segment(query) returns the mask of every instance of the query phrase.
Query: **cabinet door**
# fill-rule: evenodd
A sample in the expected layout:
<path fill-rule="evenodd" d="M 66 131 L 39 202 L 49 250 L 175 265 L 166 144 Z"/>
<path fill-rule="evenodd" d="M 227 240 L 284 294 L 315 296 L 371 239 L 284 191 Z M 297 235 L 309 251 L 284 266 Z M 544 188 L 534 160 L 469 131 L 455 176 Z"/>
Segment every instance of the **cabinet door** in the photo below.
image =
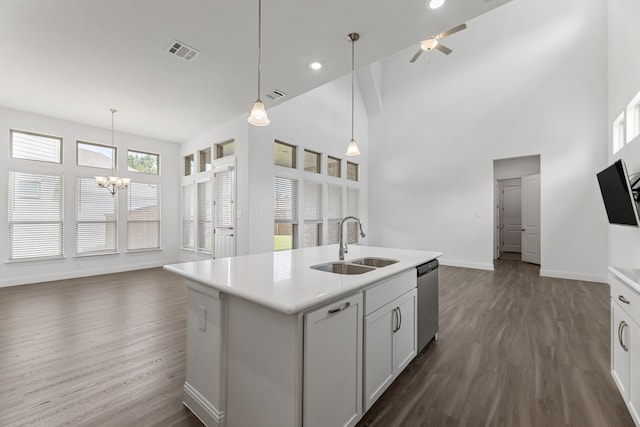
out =
<path fill-rule="evenodd" d="M 640 326 L 633 321 L 629 322 L 628 331 L 629 342 L 628 347 L 630 374 L 628 407 L 636 425 L 640 425 Z"/>
<path fill-rule="evenodd" d="M 611 365 L 612 375 L 617 386 L 625 401 L 629 398 L 629 369 L 628 336 L 630 320 L 624 311 L 619 307 L 618 303 L 611 301 L 611 314 L 612 318 L 611 327 L 611 346 L 612 350 L 611 361 Z"/>
<path fill-rule="evenodd" d="M 355 425 L 362 415 L 362 292 L 316 310 L 305 315 L 304 336 L 303 423 L 305 427 L 321 426 L 322 427 Z"/>
<path fill-rule="evenodd" d="M 396 300 L 396 324 L 395 331 L 393 335 L 393 353 L 394 373 L 397 375 L 410 363 L 417 354 L 416 329 L 416 324 L 417 320 L 416 315 L 417 292 L 415 289 Z"/>
<path fill-rule="evenodd" d="M 364 326 L 365 339 L 364 362 L 364 381 L 365 411 L 369 409 L 378 398 L 386 389 L 390 385 L 394 378 L 393 348 L 392 344 L 395 321 L 395 307 L 392 303 L 387 305 L 373 313 L 365 317 Z"/>

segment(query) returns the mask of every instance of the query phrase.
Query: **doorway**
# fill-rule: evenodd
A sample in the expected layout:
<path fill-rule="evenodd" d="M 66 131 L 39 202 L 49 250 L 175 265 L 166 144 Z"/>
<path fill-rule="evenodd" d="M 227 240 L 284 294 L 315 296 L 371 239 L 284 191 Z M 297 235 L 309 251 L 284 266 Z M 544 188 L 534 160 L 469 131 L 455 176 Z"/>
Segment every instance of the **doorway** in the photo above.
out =
<path fill-rule="evenodd" d="M 494 259 L 521 261 L 540 265 L 540 155 L 494 160 L 494 204 L 495 208 L 494 225 Z"/>

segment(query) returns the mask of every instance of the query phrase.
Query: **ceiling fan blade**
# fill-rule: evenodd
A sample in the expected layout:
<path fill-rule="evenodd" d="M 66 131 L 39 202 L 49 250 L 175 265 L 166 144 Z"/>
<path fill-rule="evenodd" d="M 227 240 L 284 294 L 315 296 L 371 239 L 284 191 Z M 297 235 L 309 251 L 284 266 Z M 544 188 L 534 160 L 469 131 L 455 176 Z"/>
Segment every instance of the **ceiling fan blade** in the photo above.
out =
<path fill-rule="evenodd" d="M 419 49 L 415 55 L 414 55 L 410 61 L 410 63 L 413 63 L 419 58 L 423 51 L 422 49 Z"/>
<path fill-rule="evenodd" d="M 467 27 L 466 23 L 463 23 L 446 31 L 439 34 L 438 34 L 437 38 L 441 39 L 458 32 L 463 30 L 467 28 Z"/>
<path fill-rule="evenodd" d="M 451 49 L 439 43 L 435 46 L 435 50 L 436 49 L 447 55 L 448 55 L 453 52 L 452 51 Z"/>

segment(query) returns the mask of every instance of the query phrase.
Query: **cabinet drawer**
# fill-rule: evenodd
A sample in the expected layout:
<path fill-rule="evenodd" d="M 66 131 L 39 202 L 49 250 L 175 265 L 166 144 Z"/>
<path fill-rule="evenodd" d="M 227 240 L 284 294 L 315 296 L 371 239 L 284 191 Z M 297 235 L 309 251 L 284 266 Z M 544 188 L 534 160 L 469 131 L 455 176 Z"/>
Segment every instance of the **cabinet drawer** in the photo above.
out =
<path fill-rule="evenodd" d="M 615 276 L 609 275 L 610 293 L 612 301 L 616 301 L 625 311 L 631 318 L 637 322 L 640 322 L 640 295 Z"/>
<path fill-rule="evenodd" d="M 393 300 L 404 294 L 417 286 L 417 274 L 414 268 L 380 282 L 364 291 L 364 302 L 365 316 L 377 310 Z"/>

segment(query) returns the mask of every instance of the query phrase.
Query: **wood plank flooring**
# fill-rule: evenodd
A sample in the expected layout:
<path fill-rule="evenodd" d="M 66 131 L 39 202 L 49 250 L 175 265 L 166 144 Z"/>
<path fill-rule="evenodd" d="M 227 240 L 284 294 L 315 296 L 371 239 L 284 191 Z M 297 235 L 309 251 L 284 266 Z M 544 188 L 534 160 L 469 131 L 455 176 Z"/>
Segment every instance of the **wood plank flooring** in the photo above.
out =
<path fill-rule="evenodd" d="M 610 376 L 610 325 L 609 286 L 604 284 L 539 277 L 539 267 L 517 261 L 496 261 L 494 272 L 447 267 L 440 268 L 440 329 L 438 342 L 432 342 L 410 365 L 363 418 L 358 426 L 593 426 L 630 427 L 634 425 Z"/>
<path fill-rule="evenodd" d="M 607 285 L 538 277 L 538 267 L 513 261 L 498 261 L 494 272 L 445 267 L 440 268 L 440 340 L 427 346 L 360 422 L 358 426 L 634 426 L 609 374 L 609 302 Z M 0 426 L 199 426 L 203 425 L 181 404 L 185 373 L 186 289 L 181 279 L 160 269 L 146 270 L 0 289 Z"/>

